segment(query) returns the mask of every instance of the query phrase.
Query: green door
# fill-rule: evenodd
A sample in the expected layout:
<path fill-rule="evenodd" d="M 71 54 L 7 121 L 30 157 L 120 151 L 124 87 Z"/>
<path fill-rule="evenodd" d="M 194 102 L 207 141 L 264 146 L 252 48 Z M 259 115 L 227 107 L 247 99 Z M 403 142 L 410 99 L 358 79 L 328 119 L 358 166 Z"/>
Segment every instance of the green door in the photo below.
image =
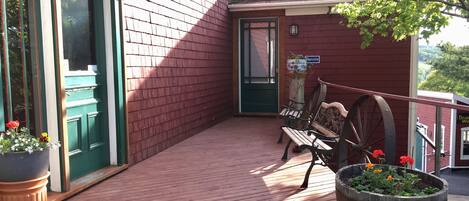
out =
<path fill-rule="evenodd" d="M 62 66 L 64 72 L 64 79 L 66 95 L 66 104 L 69 154 L 70 168 L 70 176 L 72 180 L 109 165 L 108 121 L 107 112 L 107 100 L 105 62 L 104 37 L 102 10 L 102 2 L 90 0 L 61 0 L 62 38 L 63 53 Z"/>
<path fill-rule="evenodd" d="M 241 38 L 240 48 L 241 52 L 241 72 L 240 76 L 241 98 L 241 113 L 278 113 L 278 96 L 277 49 L 278 45 L 277 38 L 277 19 L 257 19 L 255 20 L 242 20 L 240 24 L 241 30 L 240 34 Z"/>

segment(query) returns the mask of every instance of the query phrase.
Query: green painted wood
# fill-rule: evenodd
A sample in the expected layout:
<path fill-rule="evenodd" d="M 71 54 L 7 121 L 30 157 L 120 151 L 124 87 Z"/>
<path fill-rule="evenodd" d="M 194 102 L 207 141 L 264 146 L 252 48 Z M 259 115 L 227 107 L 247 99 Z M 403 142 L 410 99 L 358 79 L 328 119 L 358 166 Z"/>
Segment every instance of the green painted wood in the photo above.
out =
<path fill-rule="evenodd" d="M 419 170 L 423 171 L 424 154 L 423 149 L 424 145 L 423 143 L 423 139 L 418 133 L 416 136 L 415 157 L 415 168 Z"/>
<path fill-rule="evenodd" d="M 241 23 L 240 33 L 241 37 L 241 77 L 241 112 L 258 113 L 278 113 L 278 86 L 277 55 L 278 38 L 277 29 L 277 21 L 274 19 L 257 19 L 255 20 L 242 20 Z M 268 44 L 268 54 L 264 54 L 256 50 L 251 38 L 254 31 L 265 30 L 266 44 Z M 263 68 L 252 61 L 259 60 L 266 56 L 268 61 L 272 62 L 275 67 L 275 72 L 272 72 L 270 68 L 268 68 L 268 75 L 264 77 L 255 77 L 254 73 L 260 71 L 255 68 Z M 253 23 L 258 23 L 269 24 L 265 27 L 262 27 L 256 24 L 254 29 L 251 27 Z M 271 37 L 275 37 L 275 47 L 271 48 L 271 43 L 266 42 L 271 40 Z M 265 36 L 255 36 L 256 40 L 262 39 Z M 264 83 L 258 82 L 260 78 L 268 81 Z M 271 54 L 275 55 L 272 60 Z M 264 45 L 263 43 L 258 43 L 257 45 L 261 44 Z M 275 75 L 271 78 L 272 73 Z M 270 26 L 274 23 L 274 26 Z M 269 51 L 273 49 L 273 52 Z"/>
<path fill-rule="evenodd" d="M 96 62 L 96 73 L 90 69 L 86 70 L 74 71 L 65 75 L 64 83 L 66 94 L 67 124 L 70 166 L 70 178 L 73 180 L 92 172 L 110 165 L 109 156 L 109 147 L 107 99 L 105 49 L 104 38 L 104 23 L 102 1 L 93 1 L 93 19 L 94 39 L 94 48 L 95 51 L 90 51 L 95 54 Z M 66 0 L 61 1 L 66 3 Z"/>
<path fill-rule="evenodd" d="M 125 78 L 123 75 L 122 54 L 122 42 L 121 33 L 122 29 L 121 12 L 121 1 L 117 0 L 113 0 L 111 4 L 111 11 L 112 19 L 113 47 L 114 68 L 116 99 L 115 103 L 116 103 L 117 138 L 118 156 L 118 164 L 122 164 L 127 163 L 127 149 L 126 134 L 125 111 L 125 100 L 124 87 L 123 83 Z"/>

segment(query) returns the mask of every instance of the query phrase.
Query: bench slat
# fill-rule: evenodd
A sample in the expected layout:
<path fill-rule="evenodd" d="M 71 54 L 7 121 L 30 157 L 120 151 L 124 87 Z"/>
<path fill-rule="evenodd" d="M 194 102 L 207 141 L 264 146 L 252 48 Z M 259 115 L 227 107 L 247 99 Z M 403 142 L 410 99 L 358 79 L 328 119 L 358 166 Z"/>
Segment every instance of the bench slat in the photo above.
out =
<path fill-rule="evenodd" d="M 312 146 L 312 142 L 316 139 L 316 136 L 312 135 L 308 135 L 308 131 L 299 130 L 287 127 L 282 127 L 282 129 L 296 144 L 300 146 L 303 145 Z M 331 150 L 332 148 L 328 145 L 319 139 L 317 139 L 314 146 L 317 148 L 325 150 Z"/>
<path fill-rule="evenodd" d="M 285 108 L 280 112 L 280 116 L 284 116 L 283 117 L 287 116 L 291 116 L 296 118 L 300 117 L 303 111 L 299 110 L 293 110 L 286 108 Z"/>

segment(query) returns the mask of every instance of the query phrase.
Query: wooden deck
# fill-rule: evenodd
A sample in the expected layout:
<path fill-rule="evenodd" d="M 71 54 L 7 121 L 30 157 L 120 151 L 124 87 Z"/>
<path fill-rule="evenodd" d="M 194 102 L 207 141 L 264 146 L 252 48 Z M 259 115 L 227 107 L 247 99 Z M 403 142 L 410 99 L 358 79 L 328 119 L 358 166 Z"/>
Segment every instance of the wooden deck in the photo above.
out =
<path fill-rule="evenodd" d="M 127 170 L 71 198 L 73 200 L 212 200 L 335 200 L 334 188 L 334 173 L 326 168 L 317 165 L 311 174 L 309 188 L 300 192 L 299 188 L 311 158 L 309 153 L 297 155 L 290 154 L 290 160 L 285 163 L 280 160 L 285 145 L 275 144 L 279 133 L 279 120 L 272 118 L 231 118 L 152 157 L 131 167 Z"/>

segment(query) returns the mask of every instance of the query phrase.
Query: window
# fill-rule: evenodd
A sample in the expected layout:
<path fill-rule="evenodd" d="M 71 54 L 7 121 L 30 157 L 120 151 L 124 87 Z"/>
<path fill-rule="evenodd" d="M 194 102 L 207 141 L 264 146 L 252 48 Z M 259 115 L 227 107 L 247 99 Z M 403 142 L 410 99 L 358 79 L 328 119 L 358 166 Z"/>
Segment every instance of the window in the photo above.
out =
<path fill-rule="evenodd" d="M 2 19 L 2 25 L 6 25 L 6 32 L 2 33 L 6 43 L 2 40 L 0 42 L 2 50 L 1 52 L 0 87 L 0 131 L 5 130 L 4 123 L 13 120 L 19 120 L 21 125 L 27 127 L 36 132 L 35 125 L 35 105 L 39 103 L 34 101 L 34 97 L 38 97 L 37 92 L 40 87 L 40 84 L 33 84 L 33 80 L 37 79 L 39 72 L 32 68 L 31 51 L 30 39 L 35 37 L 30 37 L 29 31 L 28 8 L 28 1 L 7 1 L 6 6 L 6 13 L 2 10 L 0 14 L 5 14 L 6 18 Z"/>
<path fill-rule="evenodd" d="M 469 127 L 466 127 L 461 129 L 461 158 L 464 159 L 469 159 Z"/>
<path fill-rule="evenodd" d="M 445 149 L 445 126 L 443 125 L 441 125 L 441 151 L 439 152 L 443 153 Z M 436 124 L 434 124 L 433 142 L 435 143 L 435 147 L 436 145 Z"/>

